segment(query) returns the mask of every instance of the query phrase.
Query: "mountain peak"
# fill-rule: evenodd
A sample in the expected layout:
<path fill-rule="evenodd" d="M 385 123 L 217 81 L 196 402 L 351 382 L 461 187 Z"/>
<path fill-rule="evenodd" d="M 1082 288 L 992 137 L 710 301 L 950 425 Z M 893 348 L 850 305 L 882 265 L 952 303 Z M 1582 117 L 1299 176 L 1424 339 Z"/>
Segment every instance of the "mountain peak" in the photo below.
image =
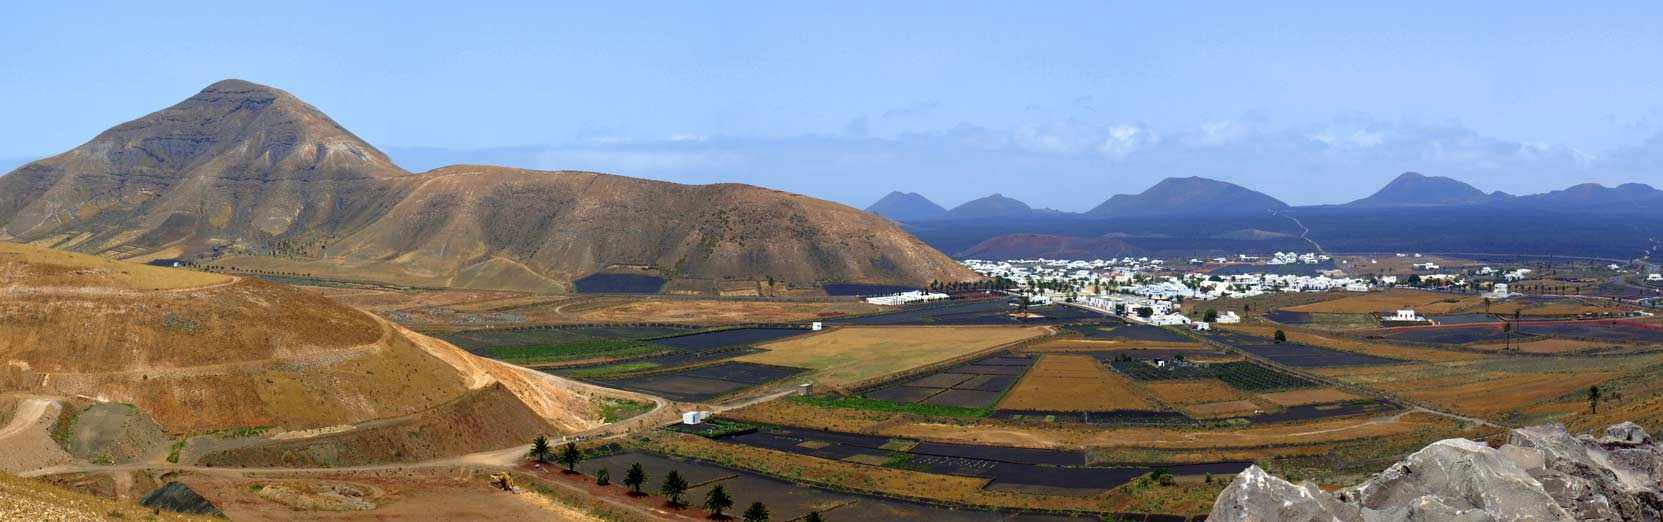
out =
<path fill-rule="evenodd" d="M 1465 205 L 1487 203 L 1495 197 L 1484 192 L 1468 184 L 1451 178 L 1439 176 L 1426 176 L 1416 172 L 1405 172 L 1395 178 L 1380 190 L 1368 197 L 1351 202 L 1346 206 L 1365 207 L 1437 206 Z"/>
<path fill-rule="evenodd" d="M 947 211 L 942 207 L 918 193 L 906 193 L 898 191 L 892 191 L 887 195 L 864 210 L 892 220 L 905 222 L 936 219 L 942 217 Z"/>
<path fill-rule="evenodd" d="M 1287 204 L 1270 196 L 1232 183 L 1196 176 L 1184 177 L 1168 177 L 1141 193 L 1135 195 L 1117 194 L 1087 213 L 1091 215 L 1106 216 L 1156 215 L 1171 214 L 1230 214 L 1255 213 L 1288 208 Z"/>
<path fill-rule="evenodd" d="M 1035 214 L 1034 209 L 1024 202 L 1004 196 L 998 192 L 990 195 L 964 203 L 948 211 L 946 215 L 954 219 L 977 218 L 1018 217 L 1026 217 Z"/>

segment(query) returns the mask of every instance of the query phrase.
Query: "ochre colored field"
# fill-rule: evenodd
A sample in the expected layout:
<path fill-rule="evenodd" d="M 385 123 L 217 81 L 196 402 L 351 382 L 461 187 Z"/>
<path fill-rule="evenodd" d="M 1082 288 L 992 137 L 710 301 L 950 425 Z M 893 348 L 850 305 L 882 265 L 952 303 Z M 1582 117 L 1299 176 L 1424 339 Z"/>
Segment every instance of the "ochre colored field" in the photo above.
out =
<path fill-rule="evenodd" d="M 1537 341 L 1523 342 L 1516 342 L 1509 346 L 1506 342 L 1501 343 L 1469 345 L 1473 348 L 1492 351 L 1502 351 L 1511 349 L 1526 353 L 1542 353 L 1546 354 L 1569 353 L 1587 350 L 1596 350 L 1616 346 L 1620 343 L 1567 339 L 1551 338 Z"/>
<path fill-rule="evenodd" d="M 71 287 L 88 286 L 102 286 L 141 290 L 163 290 L 198 287 L 230 282 L 232 277 L 190 270 L 167 268 L 115 261 L 107 258 L 0 241 L 0 265 L 17 267 L 11 263 L 29 263 L 27 278 L 31 286 Z M 15 278 L 0 270 L 0 285 L 5 285 Z"/>
<path fill-rule="evenodd" d="M 1151 382 L 1143 385 L 1159 400 L 1171 404 L 1194 404 L 1244 400 L 1245 395 L 1217 379 L 1207 379 L 1203 380 L 1179 380 Z"/>
<path fill-rule="evenodd" d="M 1318 373 L 1425 402 L 1463 414 L 1494 418 L 1581 391 L 1619 375 L 1616 360 L 1612 369 L 1580 368 L 1575 371 L 1495 371 L 1478 364 L 1430 365 L 1319 370 Z M 1551 365 L 1555 361 L 1542 361 Z"/>
<path fill-rule="evenodd" d="M 856 383 L 951 359 L 1049 333 L 1048 327 L 969 326 L 965 327 L 843 327 L 817 334 L 799 336 L 759 346 L 767 351 L 737 358 L 738 361 L 813 369 L 810 379 L 819 384 L 838 386 Z"/>
<path fill-rule="evenodd" d="M 1289 311 L 1319 313 L 1342 313 L 1361 314 L 1390 311 L 1402 308 L 1412 308 L 1422 314 L 1436 314 L 1451 313 L 1478 303 L 1479 297 L 1460 297 L 1426 291 L 1394 289 L 1385 291 L 1364 293 L 1321 302 L 1285 308 Z"/>
<path fill-rule="evenodd" d="M 1116 351 L 1123 350 L 1152 349 L 1203 349 L 1206 347 L 1199 343 L 1135 341 L 1084 339 L 1069 339 L 1065 338 L 1041 343 L 1024 348 L 1024 351 L 1037 353 L 1050 352 Z"/>
<path fill-rule="evenodd" d="M 1273 393 L 1261 394 L 1259 397 L 1275 404 L 1286 407 L 1349 401 L 1359 398 L 1354 395 L 1335 388 L 1311 388 Z"/>
<path fill-rule="evenodd" d="M 1190 405 L 1185 408 L 1193 418 L 1212 418 L 1233 417 L 1251 414 L 1262 409 L 1255 402 L 1244 400 L 1216 402 Z"/>
<path fill-rule="evenodd" d="M 1094 357 L 1079 355 L 1047 354 L 1035 364 L 999 404 L 999 409 L 1013 410 L 1064 411 L 1087 411 L 1094 412 L 1124 410 L 1152 410 L 1152 405 L 1137 393 L 1123 377 L 1101 367 Z"/>
<path fill-rule="evenodd" d="M 1477 353 L 1407 346 L 1378 341 L 1354 339 L 1337 335 L 1313 333 L 1309 330 L 1284 326 L 1280 327 L 1292 342 L 1382 357 L 1415 361 L 1443 362 L 1482 359 L 1490 356 Z M 1254 325 L 1228 325 L 1227 329 L 1265 338 L 1271 339 L 1278 327 Z"/>

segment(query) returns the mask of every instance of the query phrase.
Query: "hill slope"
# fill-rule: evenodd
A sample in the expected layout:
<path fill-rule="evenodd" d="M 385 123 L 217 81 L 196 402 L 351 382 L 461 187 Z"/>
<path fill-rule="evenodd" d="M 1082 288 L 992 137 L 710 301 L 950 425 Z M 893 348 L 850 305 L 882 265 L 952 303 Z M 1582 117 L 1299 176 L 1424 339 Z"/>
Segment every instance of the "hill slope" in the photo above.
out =
<path fill-rule="evenodd" d="M 905 222 L 909 221 L 928 220 L 941 218 L 948 211 L 932 201 L 917 193 L 904 193 L 897 191 L 892 191 L 881 199 L 869 206 L 865 210 L 893 220 Z"/>
<path fill-rule="evenodd" d="M 0 179 L 0 237 L 89 253 L 136 259 L 169 258 L 217 259 L 219 265 L 405 283 L 440 284 L 478 288 L 567 290 L 571 280 L 617 265 L 645 265 L 671 278 L 764 280 L 771 277 L 791 283 L 851 282 L 903 284 L 974 279 L 971 273 L 883 218 L 825 201 L 744 185 L 691 186 L 580 172 L 544 172 L 488 167 L 452 167 L 417 176 L 406 172 L 313 107 L 281 90 L 229 79 L 213 85 L 177 105 L 118 126 L 69 152 L 29 164 Z"/>
<path fill-rule="evenodd" d="M 1451 178 L 1439 176 L 1428 177 L 1414 172 L 1406 172 L 1396 178 L 1371 196 L 1348 203 L 1345 206 L 1360 207 L 1420 206 L 1481 204 L 1492 201 L 1492 196 L 1468 184 Z"/>
<path fill-rule="evenodd" d="M 0 391 L 67 397 L 81 396 L 133 405 L 169 433 L 184 434 L 258 426 L 287 430 L 304 430 L 424 414 L 497 384 L 514 393 L 505 397 L 529 406 L 538 418 L 528 419 L 553 431 L 575 431 L 595 426 L 597 415 L 584 390 L 525 384 L 523 378 L 444 343 L 410 332 L 312 293 L 261 281 L 139 265 L 0 241 L 0 316 L 16 319 L 0 322 L 0 358 L 9 363 L 0 370 Z"/>
<path fill-rule="evenodd" d="M 1087 215 L 1103 217 L 1138 216 L 1180 214 L 1210 215 L 1260 213 L 1268 210 L 1279 210 L 1288 208 L 1287 204 L 1270 196 L 1231 183 L 1197 177 L 1182 178 L 1166 178 L 1144 192 L 1134 195 L 1118 194 L 1089 211 Z"/>

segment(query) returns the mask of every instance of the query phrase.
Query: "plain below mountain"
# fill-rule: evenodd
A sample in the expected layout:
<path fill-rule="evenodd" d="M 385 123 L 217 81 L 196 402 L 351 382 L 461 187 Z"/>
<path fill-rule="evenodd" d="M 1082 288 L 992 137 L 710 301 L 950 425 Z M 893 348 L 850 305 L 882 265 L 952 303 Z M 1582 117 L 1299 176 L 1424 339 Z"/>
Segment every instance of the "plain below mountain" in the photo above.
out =
<path fill-rule="evenodd" d="M 1144 192 L 1134 195 L 1122 194 L 1116 195 L 1086 213 L 1090 216 L 1104 217 L 1167 215 L 1218 215 L 1263 213 L 1267 211 L 1288 209 L 1287 204 L 1268 195 L 1231 183 L 1199 177 L 1166 178 Z"/>
<path fill-rule="evenodd" d="M 1007 234 L 988 239 L 958 254 L 957 257 L 968 259 L 990 259 L 994 260 L 1047 258 L 1052 259 L 1105 259 L 1141 255 L 1141 250 L 1118 238 L 1097 237 L 1093 238 L 1045 234 Z"/>

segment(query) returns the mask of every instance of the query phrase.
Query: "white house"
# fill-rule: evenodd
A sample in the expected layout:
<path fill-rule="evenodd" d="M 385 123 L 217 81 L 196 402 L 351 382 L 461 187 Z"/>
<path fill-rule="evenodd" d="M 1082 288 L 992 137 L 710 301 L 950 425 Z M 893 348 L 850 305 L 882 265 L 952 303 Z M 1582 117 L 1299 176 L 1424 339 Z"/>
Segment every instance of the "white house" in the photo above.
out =
<path fill-rule="evenodd" d="M 1225 311 L 1218 316 L 1215 322 L 1222 324 L 1237 324 L 1241 322 L 1241 317 L 1233 311 Z"/>
<path fill-rule="evenodd" d="M 1427 319 L 1418 315 L 1413 309 L 1400 309 L 1395 311 L 1395 314 L 1388 320 L 1400 322 L 1416 322 L 1427 321 Z"/>
<path fill-rule="evenodd" d="M 1652 273 L 1647 276 L 1647 281 L 1652 282 L 1658 282 L 1663 281 L 1663 273 Z"/>
<path fill-rule="evenodd" d="M 1204 322 L 1194 322 L 1193 326 L 1196 331 L 1210 331 L 1211 327 L 1210 323 Z"/>
<path fill-rule="evenodd" d="M 1158 314 L 1151 317 L 1147 320 L 1148 324 L 1160 326 L 1178 326 L 1190 324 L 1192 320 L 1181 314 Z"/>
<path fill-rule="evenodd" d="M 921 291 L 910 291 L 890 295 L 866 298 L 865 301 L 872 304 L 891 306 L 919 302 L 947 299 L 949 296 L 943 293 L 928 293 Z"/>
<path fill-rule="evenodd" d="M 1506 283 L 1494 283 L 1492 290 L 1487 296 L 1488 297 L 1499 299 L 1504 299 L 1509 297 L 1512 295 L 1509 290 L 1509 285 Z"/>

